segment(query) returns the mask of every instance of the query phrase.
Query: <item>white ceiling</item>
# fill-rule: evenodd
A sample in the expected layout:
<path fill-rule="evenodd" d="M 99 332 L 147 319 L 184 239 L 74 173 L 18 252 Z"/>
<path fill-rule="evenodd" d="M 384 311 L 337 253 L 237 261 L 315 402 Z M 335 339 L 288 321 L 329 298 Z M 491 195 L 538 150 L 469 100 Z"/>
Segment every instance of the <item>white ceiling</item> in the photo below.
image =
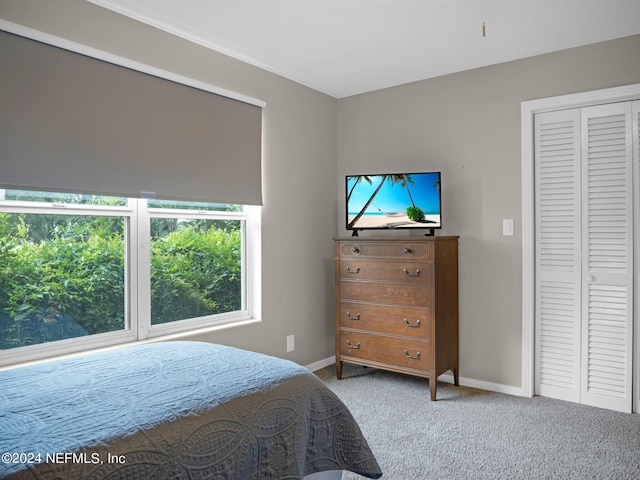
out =
<path fill-rule="evenodd" d="M 99 5 L 262 68 L 338 98 L 455 72 L 640 33 L 640 0 L 87 0 Z M 487 28 L 483 37 L 483 22 Z"/>

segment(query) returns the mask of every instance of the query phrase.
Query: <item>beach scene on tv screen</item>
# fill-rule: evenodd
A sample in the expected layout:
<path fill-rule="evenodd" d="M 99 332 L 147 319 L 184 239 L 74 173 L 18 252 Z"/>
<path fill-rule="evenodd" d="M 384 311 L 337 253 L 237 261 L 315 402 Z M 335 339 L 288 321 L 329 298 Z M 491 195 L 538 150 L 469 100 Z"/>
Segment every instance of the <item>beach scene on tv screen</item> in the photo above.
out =
<path fill-rule="evenodd" d="M 436 173 L 421 173 L 417 174 L 352 176 L 347 177 L 346 191 L 347 199 L 347 229 L 368 229 L 375 228 L 382 229 L 405 228 L 441 228 L 440 183 L 440 175 Z"/>

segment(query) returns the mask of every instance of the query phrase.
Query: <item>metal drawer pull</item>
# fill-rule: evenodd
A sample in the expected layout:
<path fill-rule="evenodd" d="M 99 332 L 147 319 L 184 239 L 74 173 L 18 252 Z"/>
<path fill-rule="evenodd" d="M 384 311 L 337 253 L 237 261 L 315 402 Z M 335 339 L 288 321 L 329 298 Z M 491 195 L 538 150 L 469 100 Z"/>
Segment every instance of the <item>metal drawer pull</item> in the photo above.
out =
<path fill-rule="evenodd" d="M 354 346 L 355 345 L 351 345 L 350 341 L 348 339 L 346 342 L 348 348 L 353 349 L 360 349 L 361 343 L 359 342 Z"/>
<path fill-rule="evenodd" d="M 403 253 L 406 254 L 412 254 L 413 252 L 411 248 L 406 247 L 403 249 Z"/>
<path fill-rule="evenodd" d="M 417 328 L 420 326 L 421 322 L 420 320 L 417 320 L 415 324 L 411 324 L 406 318 L 403 321 L 408 327 Z"/>
<path fill-rule="evenodd" d="M 347 318 L 348 318 L 355 321 L 360 319 L 360 313 L 358 313 L 354 316 L 351 316 L 350 312 L 348 310 L 346 313 Z"/>
<path fill-rule="evenodd" d="M 352 249 L 352 253 L 356 254 L 360 254 L 361 250 L 359 246 L 353 246 Z"/>
<path fill-rule="evenodd" d="M 349 266 L 347 265 L 346 269 L 348 273 L 354 274 L 358 274 L 360 271 L 360 267 L 358 267 L 354 270 L 351 270 Z"/>
<path fill-rule="evenodd" d="M 415 274 L 410 273 L 406 268 L 402 269 L 406 276 L 415 277 L 419 277 L 420 273 L 420 271 L 418 268 L 415 273 Z"/>
<path fill-rule="evenodd" d="M 415 356 L 410 355 L 407 349 L 404 349 L 404 354 L 405 354 L 407 358 L 414 359 L 420 359 L 420 352 L 417 352 Z"/>

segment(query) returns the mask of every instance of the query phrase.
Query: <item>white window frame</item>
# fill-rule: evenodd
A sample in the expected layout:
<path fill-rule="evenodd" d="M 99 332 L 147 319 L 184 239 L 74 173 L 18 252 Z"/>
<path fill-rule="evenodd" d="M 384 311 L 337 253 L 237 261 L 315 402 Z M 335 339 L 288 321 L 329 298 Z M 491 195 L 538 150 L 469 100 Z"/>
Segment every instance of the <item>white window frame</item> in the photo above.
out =
<path fill-rule="evenodd" d="M 243 206 L 243 212 L 229 212 L 147 208 L 147 202 L 143 199 L 128 199 L 128 205 L 123 207 L 110 207 L 91 205 L 54 204 L 35 202 L 0 201 L 0 212 L 12 213 L 116 216 L 125 218 L 125 326 L 123 330 L 21 347 L 0 351 L 0 368 L 12 367 L 23 363 L 135 342 L 159 341 L 171 338 L 182 337 L 260 321 L 261 311 L 261 206 Z M 187 218 L 228 219 L 242 220 L 244 225 L 242 239 L 242 309 L 237 311 L 171 322 L 158 325 L 151 325 L 150 300 L 150 218 Z"/>

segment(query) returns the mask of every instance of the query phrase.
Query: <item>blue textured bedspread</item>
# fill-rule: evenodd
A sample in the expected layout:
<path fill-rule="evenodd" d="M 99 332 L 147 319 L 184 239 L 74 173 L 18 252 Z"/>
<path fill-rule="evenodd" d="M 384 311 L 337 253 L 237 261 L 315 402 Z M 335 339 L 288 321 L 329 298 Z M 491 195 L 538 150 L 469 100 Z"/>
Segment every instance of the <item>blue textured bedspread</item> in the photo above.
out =
<path fill-rule="evenodd" d="M 0 372 L 0 478 L 51 479 L 57 478 L 170 479 L 212 478 L 219 479 L 297 479 L 317 471 L 344 469 L 379 479 L 381 471 L 355 421 L 342 402 L 305 368 L 286 360 L 224 346 L 197 342 L 166 342 L 117 349 Z"/>

